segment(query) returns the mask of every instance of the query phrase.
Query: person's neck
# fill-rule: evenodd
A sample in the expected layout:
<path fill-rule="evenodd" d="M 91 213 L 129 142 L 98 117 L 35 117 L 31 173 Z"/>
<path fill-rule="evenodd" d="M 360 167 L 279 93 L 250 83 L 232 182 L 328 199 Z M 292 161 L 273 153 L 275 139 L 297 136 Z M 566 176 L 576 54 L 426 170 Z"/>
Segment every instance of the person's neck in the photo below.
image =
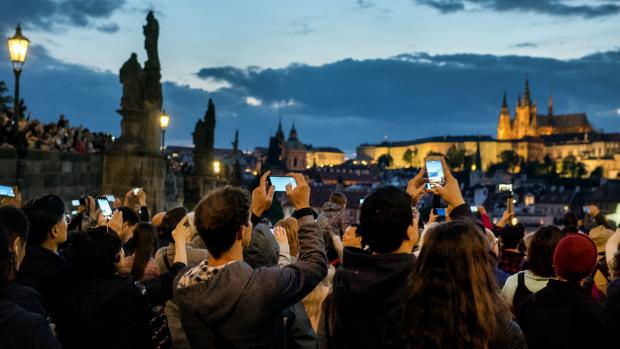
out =
<path fill-rule="evenodd" d="M 55 241 L 51 240 L 45 240 L 41 245 L 42 247 L 51 251 L 57 254 L 58 245 Z"/>
<path fill-rule="evenodd" d="M 219 258 L 214 258 L 211 253 L 208 256 L 208 265 L 211 267 L 216 267 L 220 266 L 225 265 L 233 261 L 243 261 L 243 250 L 240 244 L 235 243 L 231 249 L 221 254 Z"/>

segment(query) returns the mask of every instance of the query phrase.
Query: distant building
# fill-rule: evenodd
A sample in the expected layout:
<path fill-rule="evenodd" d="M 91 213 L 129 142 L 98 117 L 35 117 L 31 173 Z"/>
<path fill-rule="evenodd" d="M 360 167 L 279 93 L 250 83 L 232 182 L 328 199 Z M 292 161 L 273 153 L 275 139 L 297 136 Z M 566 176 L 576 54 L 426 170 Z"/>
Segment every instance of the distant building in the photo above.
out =
<path fill-rule="evenodd" d="M 329 147 L 312 147 L 310 144 L 307 148 L 306 159 L 306 167 L 309 168 L 315 165 L 318 167 L 331 166 L 336 166 L 341 164 L 345 162 L 345 156 L 343 151 L 337 148 Z"/>
<path fill-rule="evenodd" d="M 519 96 L 514 118 L 509 113 L 505 93 L 502 103 L 497 131 L 497 139 L 487 135 L 481 136 L 443 136 L 420 139 L 410 141 L 386 142 L 375 144 L 362 144 L 357 149 L 357 160 L 376 164 L 382 155 L 389 155 L 393 160 L 390 168 L 423 167 L 423 159 L 431 152 L 445 154 L 452 148 L 463 151 L 467 156 L 479 156 L 480 167 L 484 172 L 492 164 L 500 162 L 502 152 L 513 151 L 523 160 L 541 162 L 547 155 L 559 165 L 568 156 L 573 156 L 585 165 L 588 174 L 600 167 L 605 178 L 616 178 L 620 173 L 620 133 L 603 133 L 594 131 L 585 113 L 579 113 L 556 115 L 553 110 L 553 100 L 549 99 L 548 111 L 546 115 L 538 114 L 536 103 L 531 100 L 527 78 L 523 97 Z"/>

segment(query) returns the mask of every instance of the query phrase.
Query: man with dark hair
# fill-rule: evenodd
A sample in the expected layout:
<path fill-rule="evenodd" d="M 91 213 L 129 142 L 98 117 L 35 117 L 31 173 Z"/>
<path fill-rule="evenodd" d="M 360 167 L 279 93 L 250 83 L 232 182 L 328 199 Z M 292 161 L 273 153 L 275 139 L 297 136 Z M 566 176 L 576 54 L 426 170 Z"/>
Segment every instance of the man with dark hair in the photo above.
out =
<path fill-rule="evenodd" d="M 399 348 L 406 347 L 401 334 L 403 296 L 402 291 L 407 279 L 415 264 L 415 258 L 412 251 L 419 238 L 418 227 L 418 213 L 415 207 L 418 201 L 425 193 L 425 170 L 421 170 L 409 183 L 406 191 L 393 186 L 384 186 L 373 191 L 363 202 L 360 214 L 360 224 L 357 228 L 370 251 L 352 247 L 345 247 L 341 267 L 337 270 L 333 280 L 333 289 L 324 302 L 318 328 L 322 348 Z M 443 160 L 443 165 L 446 181 L 444 186 L 433 188 L 434 194 L 440 196 L 448 205 L 447 212 L 453 220 L 466 216 L 473 219 L 469 206 L 465 204 L 458 183 Z"/>
<path fill-rule="evenodd" d="M 123 243 L 124 244 L 132 238 L 134 230 L 140 221 L 140 218 L 136 212 L 130 208 L 125 206 L 122 206 L 116 209 L 122 213 L 123 221 L 123 225 L 118 234 Z"/>
<path fill-rule="evenodd" d="M 522 270 L 521 266 L 526 255 L 519 250 L 518 247 L 522 242 L 525 232 L 525 227 L 521 222 L 514 225 L 507 225 L 502 228 L 500 233 L 501 249 L 501 255 L 498 267 L 505 272 L 510 275 L 514 274 Z"/>
<path fill-rule="evenodd" d="M 175 282 L 174 291 L 174 300 L 181 312 L 181 320 L 191 346 L 197 348 L 247 347 L 282 348 L 286 346 L 285 332 L 282 311 L 301 300 L 326 276 L 327 268 L 322 236 L 313 218 L 309 204 L 310 188 L 301 174 L 290 174 L 298 185 L 293 189 L 289 184 L 286 189 L 288 200 L 296 209 L 295 215 L 299 222 L 299 256 L 297 262 L 283 267 L 258 267 L 254 269 L 243 260 L 243 249 L 250 244 L 253 224 L 260 222 L 260 217 L 271 205 L 275 188 L 271 186 L 267 189 L 268 172 L 261 177 L 259 186 L 253 191 L 251 203 L 247 191 L 229 186 L 212 190 L 200 202 L 195 210 L 195 225 L 209 252 L 207 260 L 182 272 Z"/>
<path fill-rule="evenodd" d="M 75 269 L 65 258 L 58 254 L 58 247 L 67 240 L 67 226 L 64 201 L 56 195 L 50 194 L 31 200 L 24 205 L 23 210 L 30 223 L 26 254 L 19 271 L 19 279 L 25 284 L 34 288 L 41 294 L 45 308 L 56 325 L 59 336 L 62 337 L 63 323 L 63 310 L 62 305 L 64 297 L 77 283 Z"/>

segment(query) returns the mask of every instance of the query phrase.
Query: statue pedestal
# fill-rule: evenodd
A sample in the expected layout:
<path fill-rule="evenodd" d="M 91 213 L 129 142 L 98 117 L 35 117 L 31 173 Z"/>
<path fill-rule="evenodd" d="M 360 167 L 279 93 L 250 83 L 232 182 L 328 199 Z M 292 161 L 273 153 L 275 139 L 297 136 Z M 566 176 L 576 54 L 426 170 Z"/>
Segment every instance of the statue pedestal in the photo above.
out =
<path fill-rule="evenodd" d="M 102 188 L 104 193 L 115 195 L 123 200 L 127 192 L 132 188 L 139 187 L 143 188 L 147 195 L 147 202 L 152 214 L 164 210 L 165 198 L 165 186 L 164 188 L 166 164 L 165 159 L 160 155 L 157 156 L 115 151 L 111 151 L 104 154 L 103 169 L 103 183 Z"/>
<path fill-rule="evenodd" d="M 154 110 L 126 110 L 122 109 L 116 111 L 122 116 L 121 127 L 121 135 L 115 143 L 114 148 L 115 151 L 160 154 L 161 138 L 161 130 L 159 124 L 160 111 Z"/>
<path fill-rule="evenodd" d="M 218 182 L 217 178 L 212 176 L 207 176 L 195 175 L 186 175 L 184 178 L 184 206 L 191 211 L 193 210 L 198 203 L 207 193 L 209 191 L 217 187 L 218 186 Z"/>

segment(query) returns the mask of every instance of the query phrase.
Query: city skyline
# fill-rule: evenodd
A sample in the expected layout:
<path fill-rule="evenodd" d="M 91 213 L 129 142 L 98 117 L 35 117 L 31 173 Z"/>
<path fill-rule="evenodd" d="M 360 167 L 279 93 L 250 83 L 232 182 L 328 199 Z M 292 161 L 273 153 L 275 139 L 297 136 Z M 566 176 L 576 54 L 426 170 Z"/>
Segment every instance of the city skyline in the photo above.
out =
<path fill-rule="evenodd" d="M 18 19 L 33 44 L 23 75 L 22 94 L 34 117 L 48 122 L 63 113 L 75 123 L 118 134 L 120 117 L 114 114 L 120 103 L 121 88 L 116 73 L 132 51 L 145 61 L 140 32 L 148 8 L 153 8 L 161 22 L 160 44 L 165 108 L 173 116 L 166 144 L 189 144 L 194 123 L 204 114 L 208 98 L 213 98 L 218 110 L 217 147 L 229 145 L 235 129 L 239 127 L 242 150 L 265 145 L 277 126 L 278 116 L 283 116 L 286 131 L 295 119 L 301 141 L 318 146 L 338 146 L 350 154 L 359 143 L 409 139 L 448 134 L 494 134 L 503 91 L 507 89 L 511 110 L 528 73 L 534 99 L 542 107 L 552 92 L 557 113 L 586 112 L 594 127 L 612 132 L 620 128 L 620 104 L 614 91 L 620 90 L 620 40 L 610 34 L 620 29 L 617 19 L 620 7 L 612 1 L 541 1 L 536 4 L 505 7 L 494 1 L 343 1 L 306 4 L 278 1 L 217 3 L 184 1 L 174 3 L 112 0 L 78 6 L 72 1 L 64 1 L 65 8 L 56 8 L 53 2 L 11 2 L 16 11 L 10 16 L 0 16 L 0 30 L 9 37 Z M 13 80 L 8 58 L 0 72 L 0 78 L 11 88 Z M 6 48 L 3 44 L 0 53 L 7 58 Z"/>

